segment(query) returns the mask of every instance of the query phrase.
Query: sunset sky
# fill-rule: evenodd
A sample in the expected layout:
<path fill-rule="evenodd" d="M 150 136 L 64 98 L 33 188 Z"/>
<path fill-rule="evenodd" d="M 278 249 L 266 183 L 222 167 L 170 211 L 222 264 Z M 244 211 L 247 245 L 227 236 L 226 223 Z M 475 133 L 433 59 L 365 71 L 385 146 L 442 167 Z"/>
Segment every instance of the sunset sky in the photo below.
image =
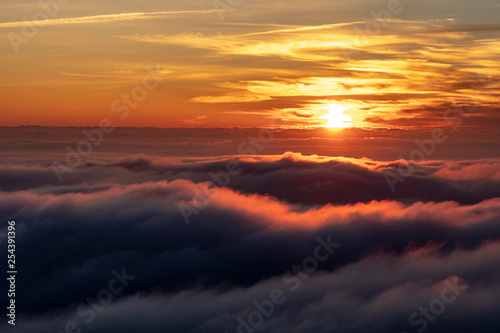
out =
<path fill-rule="evenodd" d="M 337 121 L 337 127 L 438 126 L 446 125 L 442 114 L 451 107 L 461 105 L 478 105 L 466 126 L 498 124 L 499 68 L 500 49 L 499 2 L 494 0 L 339 1 L 278 1 L 248 0 L 227 2 L 202 0 L 186 1 L 69 1 L 44 12 L 36 1 L 5 0 L 0 6 L 0 62 L 1 125 L 94 126 L 104 117 L 118 118 L 111 108 L 113 101 L 142 83 L 147 67 L 153 68 L 163 81 L 123 119 L 116 120 L 118 126 L 196 127 L 268 126 L 278 119 L 286 126 L 322 126 L 328 124 L 328 119 L 342 117 L 345 121 Z M 36 22 L 38 31 L 29 30 L 26 20 L 40 19 L 48 15 L 48 21 Z M 385 11 L 391 18 L 374 18 Z"/>
<path fill-rule="evenodd" d="M 1 333 L 500 333 L 500 0 L 0 0 L 0 252 L 15 257 L 8 269 L 18 269 L 0 284 L 0 304 L 2 309 Z"/>

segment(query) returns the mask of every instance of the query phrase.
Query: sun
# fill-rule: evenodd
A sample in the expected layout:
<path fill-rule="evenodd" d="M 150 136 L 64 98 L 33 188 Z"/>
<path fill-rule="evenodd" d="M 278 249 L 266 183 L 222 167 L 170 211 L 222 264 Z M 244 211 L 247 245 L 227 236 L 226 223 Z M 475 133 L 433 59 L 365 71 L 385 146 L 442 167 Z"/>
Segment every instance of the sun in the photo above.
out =
<path fill-rule="evenodd" d="M 352 126 L 351 117 L 343 113 L 346 110 L 350 108 L 350 106 L 331 104 L 327 106 L 328 113 L 318 118 L 326 119 L 327 123 L 323 127 L 336 128 L 344 128 Z"/>

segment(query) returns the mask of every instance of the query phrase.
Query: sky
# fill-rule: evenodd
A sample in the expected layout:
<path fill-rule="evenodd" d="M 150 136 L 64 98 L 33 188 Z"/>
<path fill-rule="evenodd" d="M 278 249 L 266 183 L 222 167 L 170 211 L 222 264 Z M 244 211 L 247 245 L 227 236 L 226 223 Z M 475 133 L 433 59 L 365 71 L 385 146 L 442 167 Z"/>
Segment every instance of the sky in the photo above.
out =
<path fill-rule="evenodd" d="M 500 54 L 498 15 L 500 4 L 495 0 L 461 1 L 442 0 L 386 1 L 267 1 L 259 0 L 225 1 L 62 1 L 42 8 L 36 1 L 2 1 L 0 18 L 1 126 L 37 125 L 52 126 L 96 126 L 102 118 L 120 114 L 119 108 L 128 108 L 130 112 L 119 121 L 119 126 L 196 127 L 241 127 L 272 126 L 278 119 L 284 126 L 385 127 L 446 126 L 445 111 L 461 106 L 473 108 L 474 114 L 468 119 L 467 126 L 498 126 L 499 69 L 497 61 Z M 143 79 L 156 72 L 144 96 Z"/>
<path fill-rule="evenodd" d="M 500 326 L 500 83 L 500 2 L 496 0 L 275 0 L 99 1 L 93 0 L 1 0 L 0 11 L 0 249 L 5 277 L 0 285 L 1 333 L 166 333 L 444 333 L 497 333 Z"/>

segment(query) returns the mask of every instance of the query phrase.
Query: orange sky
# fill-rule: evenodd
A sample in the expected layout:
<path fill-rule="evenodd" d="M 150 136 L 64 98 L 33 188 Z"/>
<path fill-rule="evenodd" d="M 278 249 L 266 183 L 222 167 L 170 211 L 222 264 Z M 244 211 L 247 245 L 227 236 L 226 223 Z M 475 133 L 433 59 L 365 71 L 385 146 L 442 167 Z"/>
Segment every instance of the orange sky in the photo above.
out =
<path fill-rule="evenodd" d="M 188 4 L 176 1 L 124 1 L 118 10 L 116 4 L 93 1 L 73 1 L 44 12 L 49 21 L 35 22 L 38 32 L 29 34 L 25 19 L 44 18 L 37 2 L 8 0 L 0 4 L 0 68 L 1 126 L 35 125 L 94 126 L 104 117 L 112 118 L 117 126 L 199 127 L 222 126 L 264 126 L 277 123 L 292 126 L 322 126 L 328 123 L 338 126 L 436 126 L 447 125 L 442 114 L 452 107 L 476 105 L 467 121 L 467 126 L 496 125 L 500 123 L 498 116 L 500 36 L 495 14 L 500 9 L 498 2 L 486 0 L 474 7 L 462 1 L 444 1 L 449 6 L 439 7 L 431 1 L 405 2 L 391 8 L 390 1 L 276 1 L 241 1 L 232 11 L 220 12 L 208 1 L 192 1 Z M 377 21 L 372 14 L 392 10 L 391 20 Z M 144 78 L 151 75 L 152 68 L 159 84 L 149 80 L 149 89 L 144 89 Z M 127 95 L 141 96 L 145 90 L 147 94 L 143 100 L 124 101 Z"/>

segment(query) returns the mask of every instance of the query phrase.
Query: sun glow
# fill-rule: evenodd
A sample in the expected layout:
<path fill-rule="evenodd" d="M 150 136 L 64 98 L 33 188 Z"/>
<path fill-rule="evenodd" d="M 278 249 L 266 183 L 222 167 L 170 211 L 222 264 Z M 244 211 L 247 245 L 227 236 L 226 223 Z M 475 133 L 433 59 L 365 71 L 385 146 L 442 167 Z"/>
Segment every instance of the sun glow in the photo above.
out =
<path fill-rule="evenodd" d="M 323 127 L 336 128 L 344 128 L 352 126 L 351 117 L 343 113 L 343 112 L 351 107 L 332 104 L 327 106 L 328 113 L 320 117 L 320 119 L 324 119 L 328 121 Z"/>

